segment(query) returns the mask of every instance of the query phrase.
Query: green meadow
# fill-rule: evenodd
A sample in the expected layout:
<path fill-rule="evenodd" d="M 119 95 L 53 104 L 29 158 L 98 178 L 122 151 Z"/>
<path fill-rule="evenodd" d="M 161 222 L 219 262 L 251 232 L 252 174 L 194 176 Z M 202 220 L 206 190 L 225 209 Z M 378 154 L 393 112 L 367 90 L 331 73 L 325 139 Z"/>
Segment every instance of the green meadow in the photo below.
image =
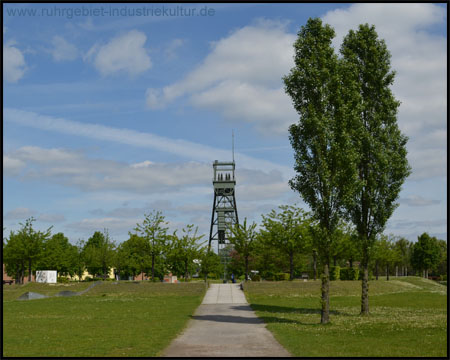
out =
<path fill-rule="evenodd" d="M 320 281 L 268 282 L 253 283 L 249 282 L 245 284 L 246 298 L 258 315 L 267 323 L 267 327 L 275 337 L 293 356 L 302 357 L 415 357 L 447 357 L 447 287 L 429 280 L 415 277 L 369 281 L 370 315 L 366 317 L 359 316 L 360 309 L 361 281 L 332 281 L 330 287 L 330 324 L 320 325 Z"/>
<path fill-rule="evenodd" d="M 3 285 L 3 356 L 30 357 L 34 356 L 49 357 L 83 357 L 98 356 L 103 357 L 156 356 L 180 333 L 203 298 L 206 286 L 202 283 L 188 283 L 170 284 L 143 282 L 122 282 L 118 284 L 104 282 L 83 295 L 72 297 L 59 297 L 22 301 L 16 300 L 19 296 L 28 291 L 38 292 L 42 294 L 53 295 L 63 290 L 79 291 L 88 287 L 90 283 L 52 285 L 48 284 Z"/>

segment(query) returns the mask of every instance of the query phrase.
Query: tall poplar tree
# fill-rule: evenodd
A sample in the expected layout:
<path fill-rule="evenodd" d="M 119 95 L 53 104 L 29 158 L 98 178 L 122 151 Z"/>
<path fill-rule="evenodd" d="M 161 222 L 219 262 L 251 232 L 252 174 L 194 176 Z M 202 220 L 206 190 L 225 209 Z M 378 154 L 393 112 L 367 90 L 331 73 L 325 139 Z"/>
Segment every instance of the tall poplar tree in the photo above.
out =
<path fill-rule="evenodd" d="M 388 220 L 397 206 L 396 202 L 405 179 L 411 173 L 406 156 L 407 137 L 402 134 L 397 125 L 397 112 L 400 104 L 395 98 L 390 89 L 396 73 L 390 69 L 390 54 L 384 41 L 379 39 L 374 26 L 359 25 L 358 31 L 351 30 L 345 38 L 341 47 L 342 60 L 341 67 L 343 87 L 346 91 L 341 94 L 348 110 L 347 117 L 350 122 L 352 145 L 357 155 L 356 164 L 358 171 L 358 178 L 355 182 L 352 200 L 346 203 L 346 213 L 355 225 L 362 251 L 362 264 L 364 272 L 362 280 L 361 314 L 365 315 L 369 314 L 368 279 L 368 271 L 371 249 L 378 234 L 382 233 Z"/>
<path fill-rule="evenodd" d="M 328 25 L 323 25 L 321 20 L 310 18 L 298 33 L 298 37 L 294 45 L 295 51 L 295 65 L 284 79 L 286 93 L 292 98 L 294 107 L 299 115 L 299 122 L 290 126 L 290 141 L 294 151 L 295 163 L 294 168 L 297 174 L 290 182 L 291 188 L 299 192 L 304 201 L 309 205 L 319 225 L 314 235 L 315 246 L 323 266 L 321 323 L 329 323 L 329 269 L 331 244 L 341 216 L 341 210 L 345 201 L 349 199 L 349 193 L 352 189 L 356 173 L 353 166 L 355 157 L 348 134 L 345 113 L 350 111 L 341 100 L 346 89 L 342 87 L 338 58 L 331 45 L 336 32 Z"/>

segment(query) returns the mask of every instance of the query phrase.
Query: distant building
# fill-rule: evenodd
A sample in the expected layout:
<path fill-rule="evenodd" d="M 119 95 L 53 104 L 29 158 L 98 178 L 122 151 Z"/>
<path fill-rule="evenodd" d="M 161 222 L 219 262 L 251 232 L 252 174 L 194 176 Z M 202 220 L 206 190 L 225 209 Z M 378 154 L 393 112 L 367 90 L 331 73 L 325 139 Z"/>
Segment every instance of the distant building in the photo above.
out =
<path fill-rule="evenodd" d="M 15 283 L 16 283 L 15 279 L 9 276 L 8 275 L 5 270 L 5 264 L 3 264 L 3 280 L 7 280 L 8 281 L 12 280 L 14 284 Z M 28 283 L 28 276 L 24 276 L 24 284 Z M 36 275 L 32 274 L 32 282 L 35 282 L 35 276 Z"/>

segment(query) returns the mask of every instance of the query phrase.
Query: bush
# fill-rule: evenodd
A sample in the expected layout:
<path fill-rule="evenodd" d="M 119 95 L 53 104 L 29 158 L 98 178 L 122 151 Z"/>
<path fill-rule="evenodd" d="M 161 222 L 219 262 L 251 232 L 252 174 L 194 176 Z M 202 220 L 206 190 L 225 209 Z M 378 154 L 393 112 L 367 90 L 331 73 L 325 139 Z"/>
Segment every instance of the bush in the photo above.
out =
<path fill-rule="evenodd" d="M 290 274 L 288 273 L 276 273 L 274 277 L 276 281 L 282 281 L 289 280 L 290 278 Z"/>
<path fill-rule="evenodd" d="M 359 276 L 359 269 L 355 268 L 344 268 L 340 269 L 340 279 L 343 280 L 357 280 Z"/>
<path fill-rule="evenodd" d="M 441 275 L 440 278 L 441 281 L 447 281 L 447 275 Z"/>
<path fill-rule="evenodd" d="M 61 276 L 57 278 L 57 282 L 60 283 L 69 283 L 69 278 L 67 277 Z"/>
<path fill-rule="evenodd" d="M 252 275 L 251 278 L 252 281 L 260 281 L 261 279 L 260 275 L 256 274 L 254 275 Z"/>
<path fill-rule="evenodd" d="M 245 275 L 241 275 L 241 277 L 240 275 L 238 279 L 241 281 L 244 281 L 245 279 Z"/>
<path fill-rule="evenodd" d="M 331 266 L 330 269 L 330 280 L 332 281 L 341 279 L 340 278 L 340 267 L 338 266 Z"/>

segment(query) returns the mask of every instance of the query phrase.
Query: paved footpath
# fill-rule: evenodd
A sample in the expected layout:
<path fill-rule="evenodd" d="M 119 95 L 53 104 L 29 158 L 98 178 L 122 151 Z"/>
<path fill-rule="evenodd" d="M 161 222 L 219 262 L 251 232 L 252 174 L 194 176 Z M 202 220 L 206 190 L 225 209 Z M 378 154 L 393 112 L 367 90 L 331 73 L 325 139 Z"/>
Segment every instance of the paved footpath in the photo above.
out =
<path fill-rule="evenodd" d="M 287 357 L 291 356 L 275 339 L 271 333 L 265 328 L 265 324 L 255 314 L 247 302 L 239 284 L 211 284 L 201 304 L 197 309 L 184 332 L 173 341 L 164 351 L 161 355 L 169 357 Z"/>

